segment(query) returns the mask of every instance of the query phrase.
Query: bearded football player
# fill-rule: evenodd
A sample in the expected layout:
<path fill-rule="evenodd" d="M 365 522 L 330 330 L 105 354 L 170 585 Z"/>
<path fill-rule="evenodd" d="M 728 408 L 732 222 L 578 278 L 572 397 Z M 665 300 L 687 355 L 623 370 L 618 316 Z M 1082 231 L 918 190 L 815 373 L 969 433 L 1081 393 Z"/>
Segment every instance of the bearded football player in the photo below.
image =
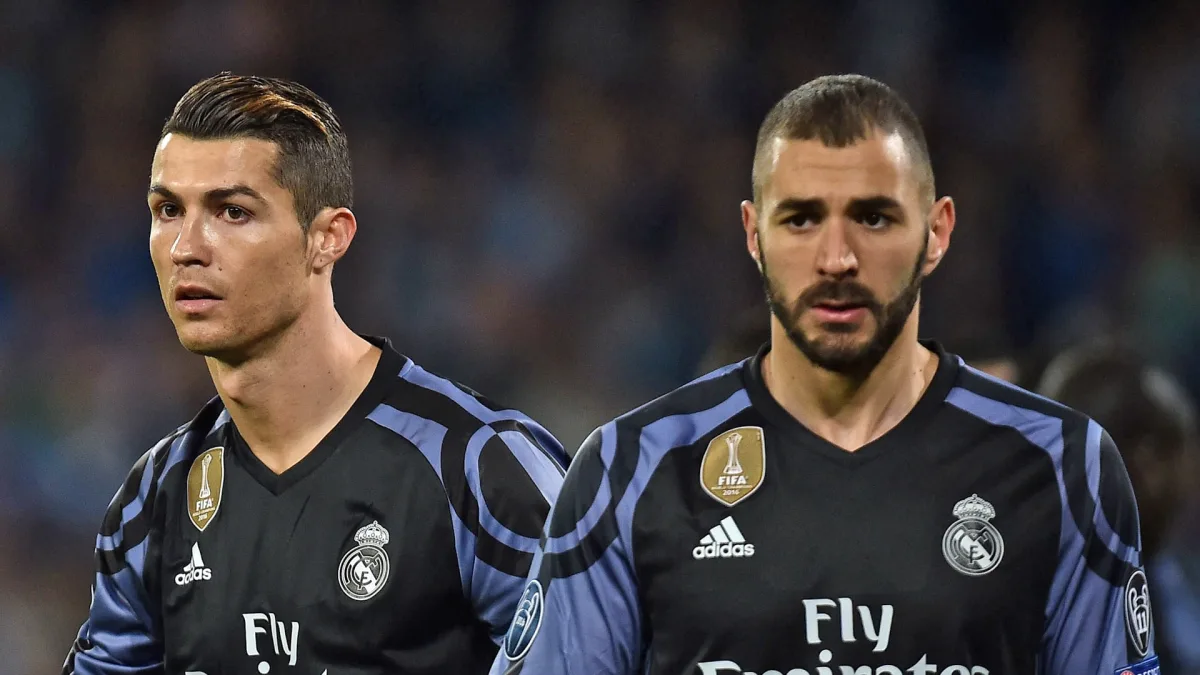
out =
<path fill-rule="evenodd" d="M 600 427 L 580 448 L 550 518 L 531 577 L 493 672 L 580 675 L 1083 675 L 1157 672 L 1147 581 L 1142 566 L 1137 508 L 1122 459 L 1106 431 L 1084 415 L 973 370 L 935 342 L 917 338 L 921 284 L 947 254 L 955 221 L 954 202 L 937 196 L 925 136 L 913 112 L 890 88 L 864 76 L 821 77 L 789 93 L 768 114 L 757 137 L 752 198 L 740 206 L 747 249 L 761 274 L 770 311 L 770 340 L 751 358 L 729 365 Z"/>

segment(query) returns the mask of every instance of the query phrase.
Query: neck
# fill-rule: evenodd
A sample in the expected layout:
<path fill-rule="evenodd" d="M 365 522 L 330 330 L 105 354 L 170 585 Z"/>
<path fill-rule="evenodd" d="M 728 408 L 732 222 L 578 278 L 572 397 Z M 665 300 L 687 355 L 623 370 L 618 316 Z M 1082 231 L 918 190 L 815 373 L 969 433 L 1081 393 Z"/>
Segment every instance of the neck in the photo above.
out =
<path fill-rule="evenodd" d="M 305 457 L 346 413 L 370 380 L 381 354 L 380 350 L 358 336 L 344 323 L 330 305 L 327 311 L 307 312 L 250 359 L 231 364 L 209 357 L 206 361 L 216 388 L 236 427 L 255 455 L 276 473 L 282 473 Z"/>
<path fill-rule="evenodd" d="M 813 432 L 845 450 L 852 452 L 875 440 L 897 425 L 913 408 L 931 381 L 938 365 L 937 357 L 917 341 L 917 312 L 915 308 L 901 334 L 877 366 L 866 376 L 848 376 L 822 369 L 807 359 L 791 341 L 777 320 L 772 318 L 772 347 L 762 365 L 762 374 L 768 390 L 784 409 Z"/>

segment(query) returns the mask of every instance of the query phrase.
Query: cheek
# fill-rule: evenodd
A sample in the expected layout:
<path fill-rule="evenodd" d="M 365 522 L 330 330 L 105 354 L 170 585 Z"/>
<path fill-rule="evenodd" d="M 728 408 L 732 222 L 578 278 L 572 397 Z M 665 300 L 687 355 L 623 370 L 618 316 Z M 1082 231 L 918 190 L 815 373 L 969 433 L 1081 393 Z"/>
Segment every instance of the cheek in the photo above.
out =
<path fill-rule="evenodd" d="M 815 266 L 815 254 L 811 247 L 799 237 L 775 236 L 768 236 L 760 239 L 760 255 L 772 276 L 779 279 L 798 279 L 812 274 Z"/>
<path fill-rule="evenodd" d="M 157 272 L 161 277 L 171 266 L 171 247 L 174 241 L 167 233 L 160 229 L 156 228 L 152 228 L 149 240 L 149 250 L 152 262 Z"/>
<path fill-rule="evenodd" d="M 252 255 L 225 261 L 232 267 L 236 265 L 238 270 L 239 284 L 245 291 L 246 295 L 254 298 L 255 304 L 264 306 L 269 305 L 280 307 L 294 304 L 298 296 L 302 295 L 305 287 L 304 262 L 299 252 L 291 248 L 282 250 L 272 246 L 268 251 L 265 247 Z"/>
<path fill-rule="evenodd" d="M 867 254 L 867 260 L 860 259 L 860 275 L 865 283 L 877 291 L 883 291 L 894 294 L 908 287 L 912 281 L 914 273 L 919 271 L 918 251 L 908 247 L 897 247 Z"/>

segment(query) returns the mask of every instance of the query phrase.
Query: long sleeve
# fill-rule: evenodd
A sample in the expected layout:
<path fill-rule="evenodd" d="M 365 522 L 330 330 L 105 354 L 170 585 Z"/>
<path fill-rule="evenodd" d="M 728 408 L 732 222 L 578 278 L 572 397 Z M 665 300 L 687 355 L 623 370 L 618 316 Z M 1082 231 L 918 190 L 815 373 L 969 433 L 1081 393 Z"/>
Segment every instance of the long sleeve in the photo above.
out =
<path fill-rule="evenodd" d="M 493 675 L 527 673 L 554 675 L 630 675 L 640 671 L 643 652 L 641 641 L 641 615 L 630 549 L 621 536 L 601 449 L 604 440 L 614 443 L 612 427 L 605 427 L 588 438 L 574 459 L 550 518 L 513 623 L 491 671 Z"/>
<path fill-rule="evenodd" d="M 1089 480 L 1087 494 L 1068 501 L 1063 508 L 1069 508 L 1081 536 L 1066 540 L 1075 543 L 1063 546 L 1048 607 L 1048 621 L 1039 671 L 1041 675 L 1119 674 L 1157 674 L 1158 670 L 1147 578 L 1141 560 L 1140 532 L 1136 501 L 1122 459 L 1109 435 L 1093 421 L 1089 426 L 1085 451 Z"/>
<path fill-rule="evenodd" d="M 490 626 L 493 640 L 499 644 L 515 612 L 546 519 L 563 483 L 565 455 L 557 441 L 530 424 L 511 422 L 495 422 L 478 431 L 468 444 L 466 480 L 478 506 L 471 514 L 476 521 L 458 530 L 460 553 L 471 547 L 471 558 L 459 554 L 471 601 L 479 618 Z"/>
<path fill-rule="evenodd" d="M 157 489 L 154 474 L 155 458 L 166 452 L 172 439 L 168 438 L 140 458 L 108 507 L 97 538 L 95 554 L 96 569 L 89 612 L 63 666 L 64 675 L 144 675 L 164 673 L 164 658 L 162 641 L 155 628 L 154 609 L 159 604 L 151 597 L 144 581 L 147 562 L 148 537 L 152 516 L 150 512 Z"/>

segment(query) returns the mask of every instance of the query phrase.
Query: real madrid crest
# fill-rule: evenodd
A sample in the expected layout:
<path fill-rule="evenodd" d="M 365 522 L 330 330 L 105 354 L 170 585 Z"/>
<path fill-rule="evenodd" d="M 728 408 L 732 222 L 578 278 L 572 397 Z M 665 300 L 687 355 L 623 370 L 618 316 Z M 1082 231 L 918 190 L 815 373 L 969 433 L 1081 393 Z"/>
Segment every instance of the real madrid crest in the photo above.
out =
<path fill-rule="evenodd" d="M 386 583 L 389 575 L 389 558 L 384 548 L 390 541 L 390 534 L 377 520 L 355 532 L 354 539 L 359 545 L 347 552 L 343 557 L 339 565 L 338 576 L 339 584 L 344 593 L 353 600 L 364 601 L 376 595 Z"/>
<path fill-rule="evenodd" d="M 943 553 L 948 563 L 956 570 L 966 575 L 977 576 L 989 573 L 1000 563 L 1004 552 L 1003 538 L 997 529 L 989 522 L 996 514 L 992 504 L 974 495 L 958 502 L 953 509 L 953 515 L 959 519 L 946 530 L 942 543 Z"/>
<path fill-rule="evenodd" d="M 765 473 L 765 452 L 764 433 L 761 427 L 748 426 L 733 429 L 720 434 L 709 443 L 701 463 L 700 482 L 706 493 L 723 504 L 731 507 L 747 498 L 761 486 Z"/>
<path fill-rule="evenodd" d="M 224 475 L 223 462 L 224 447 L 216 447 L 208 450 L 198 456 L 193 462 L 189 470 L 187 481 L 188 515 L 193 525 L 203 532 L 215 517 L 220 506 L 223 492 Z"/>

